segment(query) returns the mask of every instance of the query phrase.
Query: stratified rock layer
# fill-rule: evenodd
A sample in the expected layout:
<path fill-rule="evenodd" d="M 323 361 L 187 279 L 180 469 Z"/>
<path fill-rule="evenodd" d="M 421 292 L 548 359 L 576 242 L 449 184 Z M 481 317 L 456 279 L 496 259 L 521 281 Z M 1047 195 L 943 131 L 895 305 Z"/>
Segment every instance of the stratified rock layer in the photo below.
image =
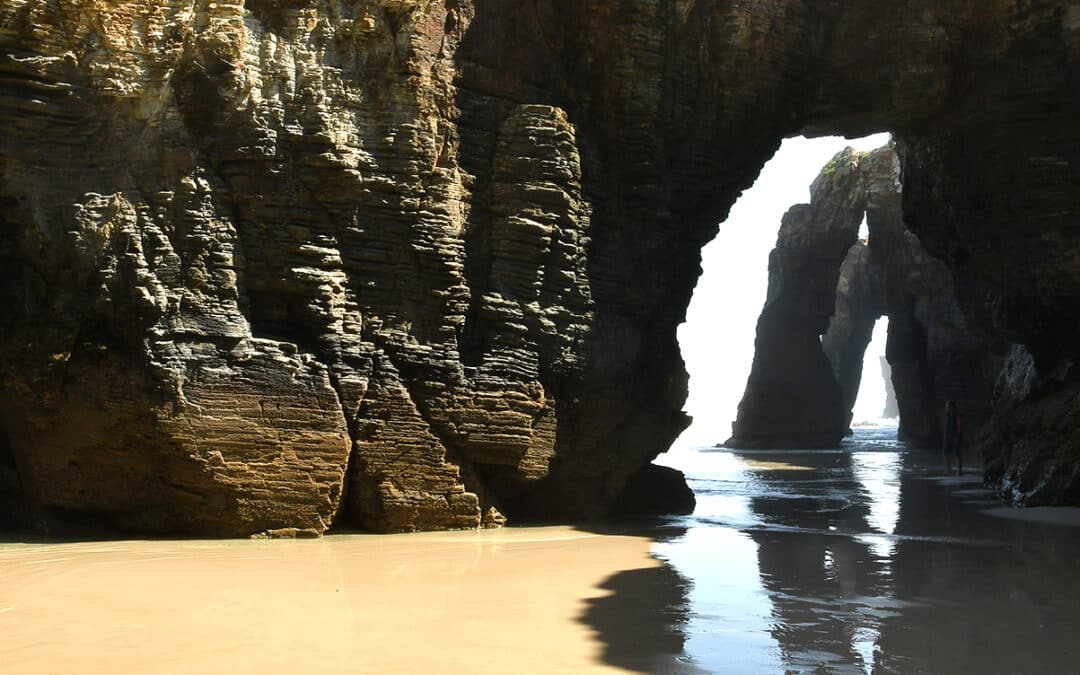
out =
<path fill-rule="evenodd" d="M 902 160 L 906 222 L 954 274 L 964 314 L 1001 344 L 1024 345 L 1049 384 L 1075 358 L 1078 145 L 1073 125 L 1080 102 L 1072 80 L 1080 51 L 1077 12 L 1065 0 L 1025 3 L 1002 0 L 879 3 L 721 2 L 702 0 L 363 0 L 91 1 L 11 0 L 0 6 L 0 294 L 7 311 L 0 318 L 0 498 L 10 514 L 42 524 L 79 519 L 145 531 L 229 534 L 319 532 L 335 522 L 383 530 L 470 526 L 510 518 L 590 518 L 606 514 L 626 483 L 685 428 L 686 377 L 675 336 L 699 272 L 700 249 L 785 135 L 893 130 Z M 1033 454 L 1051 453 L 1060 437 L 1024 426 Z M 1020 472 L 1040 485 L 1038 462 Z M 1038 411 L 1041 399 L 1028 397 L 1017 408 Z"/>

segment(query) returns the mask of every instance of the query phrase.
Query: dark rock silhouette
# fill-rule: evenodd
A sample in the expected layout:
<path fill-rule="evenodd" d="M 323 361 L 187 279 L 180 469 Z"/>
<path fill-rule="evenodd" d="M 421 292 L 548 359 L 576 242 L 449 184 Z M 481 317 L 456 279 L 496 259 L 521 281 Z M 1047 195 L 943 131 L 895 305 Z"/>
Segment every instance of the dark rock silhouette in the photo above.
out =
<path fill-rule="evenodd" d="M 945 265 L 928 255 L 903 222 L 898 159 L 891 146 L 865 154 L 848 149 L 834 157 L 814 182 L 811 204 L 793 207 L 785 217 L 777 245 L 770 259 L 770 291 L 759 323 L 754 364 L 729 445 L 735 447 L 835 447 L 849 427 L 860 384 L 865 353 L 877 319 L 888 316 L 889 328 L 886 354 L 900 418 L 899 437 L 921 447 L 937 447 L 941 438 L 940 403 L 949 398 L 957 399 L 972 431 L 985 421 L 993 387 L 988 373 L 996 372 L 999 361 L 990 338 L 970 326 L 957 303 L 952 277 Z M 870 233 L 869 242 L 855 242 L 839 256 L 840 245 L 854 242 L 864 212 Z M 791 361 L 818 364 L 824 359 L 831 369 L 811 371 Z"/>
<path fill-rule="evenodd" d="M 686 483 L 685 476 L 681 471 L 669 467 L 649 464 L 630 477 L 625 487 L 613 506 L 612 516 L 630 516 L 662 514 L 689 514 L 694 511 L 696 500 L 694 494 Z"/>
<path fill-rule="evenodd" d="M 842 439 L 850 423 L 850 404 L 845 415 L 845 394 L 822 347 L 821 336 L 826 332 L 835 305 L 841 265 L 856 240 L 865 202 L 859 154 L 849 149 L 835 156 L 811 186 L 811 204 L 794 206 L 785 214 L 774 250 L 769 257 L 769 285 L 765 305 L 758 322 L 754 361 L 728 446 L 745 448 L 834 447 Z"/>
<path fill-rule="evenodd" d="M 589 600 L 580 621 L 593 629 L 604 646 L 603 657 L 605 662 L 633 672 L 697 673 L 702 671 L 681 662 L 685 640 L 684 627 L 689 618 L 688 581 L 665 562 L 656 567 L 620 571 L 599 586 L 609 594 Z"/>

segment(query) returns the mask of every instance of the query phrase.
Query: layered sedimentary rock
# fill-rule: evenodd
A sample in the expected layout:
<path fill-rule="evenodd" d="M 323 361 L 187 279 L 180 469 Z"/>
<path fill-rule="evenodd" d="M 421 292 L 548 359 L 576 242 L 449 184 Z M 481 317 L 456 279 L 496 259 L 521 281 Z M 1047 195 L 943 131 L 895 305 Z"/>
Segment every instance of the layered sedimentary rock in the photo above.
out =
<path fill-rule="evenodd" d="M 1025 345 L 1047 385 L 1075 358 L 1077 165 L 1077 11 L 1067 2 L 807 3 L 778 0 L 732 3 L 697 0 L 399 0 L 99 1 L 11 0 L 0 6 L 0 299 L 0 501 L 34 522 L 82 520 L 157 532 L 320 532 L 335 522 L 380 530 L 470 526 L 510 518 L 581 518 L 605 515 L 628 481 L 685 427 L 686 376 L 674 337 L 698 274 L 701 247 L 786 134 L 894 131 L 904 173 L 905 217 L 912 230 L 953 271 L 963 312 L 1003 344 Z M 1036 456 L 1057 446 L 1033 427 L 1024 431 Z M 1044 465 L 1027 463 L 1023 473 L 1037 485 Z M 1036 412 L 1042 399 L 1027 397 L 1016 406 Z"/>
<path fill-rule="evenodd" d="M 555 391 L 559 378 L 575 369 L 590 301 L 584 270 L 588 225 L 573 127 L 562 111 L 549 105 L 517 106 L 494 129 L 487 244 L 473 288 L 465 279 L 468 176 L 459 165 L 451 56 L 467 25 L 459 10 L 432 3 L 360 2 L 340 14 L 327 3 L 237 3 L 17 4 L 4 10 L 3 115 L 12 128 L 3 152 L 5 295 L 16 309 L 5 317 L 3 419 L 22 492 L 43 520 L 77 513 L 118 528 L 217 534 L 326 530 L 336 520 L 379 531 L 473 526 L 502 518 L 480 479 L 481 466 L 504 467 L 525 483 L 546 477 L 555 442 Z M 459 341 L 468 316 L 480 337 L 466 356 Z"/>
<path fill-rule="evenodd" d="M 1080 383 L 1072 363 L 1060 364 L 1050 373 L 1040 369 L 1032 353 L 1019 344 L 1009 348 L 995 389 L 992 414 L 988 428 L 978 439 L 978 450 L 986 460 L 986 476 L 997 481 L 1003 496 L 1021 505 L 1080 505 L 1080 465 L 1076 456 L 1079 438 L 1078 412 L 1080 404 Z"/>
<path fill-rule="evenodd" d="M 919 239 L 907 228 L 901 204 L 902 194 L 897 156 L 891 151 L 881 150 L 869 154 L 860 165 L 867 179 L 868 266 L 864 269 L 865 281 L 838 285 L 837 308 L 822 342 L 847 396 L 845 405 L 854 404 L 859 380 L 849 374 L 846 380 L 842 377 L 861 365 L 873 318 L 888 316 L 886 355 L 890 368 L 890 382 L 897 398 L 900 438 L 922 447 L 939 447 L 942 435 L 943 401 L 955 400 L 973 432 L 985 422 L 1000 357 L 994 341 L 964 314 L 957 301 L 954 280 L 946 265 L 926 252 Z M 848 316 L 861 323 L 861 340 L 852 347 L 844 341 L 834 339 L 849 331 Z M 843 311 L 848 295 L 855 299 L 856 311 Z M 869 293 L 870 302 L 862 298 Z"/>
<path fill-rule="evenodd" d="M 999 363 L 989 338 L 969 325 L 957 303 L 952 276 L 942 262 L 928 255 L 903 222 L 898 158 L 890 146 L 866 154 L 848 150 L 831 159 L 813 184 L 811 204 L 795 206 L 787 214 L 770 261 L 770 291 L 758 325 L 755 359 L 729 445 L 736 447 L 827 447 L 836 446 L 852 421 L 852 411 L 860 386 L 865 352 L 878 319 L 887 315 L 889 331 L 886 353 L 900 417 L 899 437 L 921 447 L 937 447 L 942 436 L 940 404 L 947 399 L 956 400 L 972 434 L 985 422 L 992 391 L 992 377 Z M 870 241 L 858 241 L 842 254 L 840 245 L 852 241 L 865 213 Z M 803 364 L 823 361 L 831 367 L 810 372 Z"/>

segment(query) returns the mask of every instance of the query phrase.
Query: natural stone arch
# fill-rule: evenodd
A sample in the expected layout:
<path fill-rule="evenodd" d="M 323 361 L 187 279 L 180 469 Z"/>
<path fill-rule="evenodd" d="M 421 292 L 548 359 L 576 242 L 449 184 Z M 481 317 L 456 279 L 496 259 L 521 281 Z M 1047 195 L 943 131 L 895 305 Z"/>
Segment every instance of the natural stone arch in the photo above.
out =
<path fill-rule="evenodd" d="M 864 357 L 876 321 L 885 315 L 889 327 L 886 353 L 899 406 L 899 438 L 921 447 L 936 447 L 941 439 L 939 402 L 955 398 L 965 415 L 972 436 L 987 417 L 993 374 L 999 366 L 988 338 L 971 327 L 957 305 L 952 276 L 941 262 L 928 255 L 903 222 L 898 158 L 891 145 L 865 154 L 846 149 L 827 163 L 811 189 L 811 204 L 793 206 L 784 217 L 776 248 L 770 256 L 770 288 L 759 323 L 754 362 L 729 445 L 733 447 L 835 447 L 848 432 L 860 383 Z M 868 241 L 856 241 L 858 226 L 864 216 L 870 232 Z"/>
<path fill-rule="evenodd" d="M 320 532 L 337 522 L 381 530 L 468 526 L 510 517 L 577 519 L 605 516 L 625 485 L 685 427 L 686 376 L 675 337 L 698 274 L 701 247 L 785 135 L 895 133 L 904 176 L 905 218 L 929 250 L 951 267 L 964 312 L 1002 344 L 1023 344 L 1036 386 L 1010 389 L 1009 406 L 1032 410 L 1077 386 L 1062 373 L 1074 357 L 1080 281 L 1074 271 L 1077 151 L 1072 125 L 1080 94 L 1069 82 L 1078 53 L 1075 14 L 1066 2 L 806 3 L 799 0 L 532 0 L 196 3 L 133 0 L 125 3 L 18 3 L 0 8 L 0 116 L 10 131 L 0 142 L 0 253 L 8 262 L 0 296 L 15 301 L 0 322 L 0 423 L 9 434 L 22 502 L 38 523 L 75 515 L 116 527 L 197 533 Z M 1019 432 L 1033 439 L 1003 467 L 1059 492 L 1069 486 L 1073 457 L 1030 462 L 1076 432 L 1066 421 L 1043 443 L 1033 422 L 995 428 L 992 453 Z"/>
<path fill-rule="evenodd" d="M 929 234 L 959 227 L 973 194 L 939 188 L 955 177 L 981 174 L 980 128 L 1001 139 L 991 120 L 1000 116 L 1019 141 L 999 144 L 1002 151 L 1015 154 L 1013 165 L 1024 164 L 1024 140 L 1034 132 L 1017 103 L 1008 103 L 1002 93 L 1026 90 L 1019 68 L 995 74 L 995 65 L 1015 57 L 1043 75 L 1053 72 L 1075 52 L 1075 33 L 1061 3 L 1020 7 L 1011 4 L 903 3 L 886 7 L 853 6 L 805 7 L 795 3 L 581 3 L 547 44 L 539 63 L 554 64 L 566 50 L 584 55 L 583 67 L 566 72 L 558 96 L 585 140 L 583 158 L 588 195 L 595 196 L 591 261 L 603 261 L 604 277 L 631 283 L 594 285 L 598 323 L 619 327 L 601 334 L 635 336 L 629 343 L 650 345 L 629 353 L 607 340 L 598 348 L 619 350 L 625 369 L 594 371 L 587 386 L 607 402 L 623 399 L 629 402 L 596 417 L 597 445 L 614 440 L 629 455 L 647 451 L 634 416 L 645 407 L 655 419 L 675 419 L 684 394 L 665 385 L 683 379 L 674 352 L 673 331 L 688 298 L 699 247 L 783 136 L 799 133 L 860 135 L 890 129 L 896 137 L 906 181 L 915 183 L 905 195 L 908 224 L 928 242 L 931 252 L 950 262 L 989 248 L 1004 252 L 1015 234 L 997 213 L 994 234 L 970 224 L 962 236 Z M 987 290 L 971 266 L 960 266 L 957 282 L 963 312 L 984 330 L 994 331 L 981 307 Z M 1059 95 L 1054 109 L 1076 109 L 1075 92 L 1067 92 L 1058 84 L 1037 85 L 1042 102 Z M 1069 166 L 1077 150 L 1064 140 L 1050 154 Z M 657 269 L 639 257 L 642 248 L 667 261 L 671 269 Z M 610 395 L 644 379 L 642 398 Z M 666 302 L 627 306 L 626 297 L 658 297 Z M 1062 194 L 1072 169 L 1052 179 Z M 631 72 L 648 76 L 632 79 L 640 88 L 620 87 Z M 614 234 L 632 222 L 632 243 Z M 948 155 L 933 155 L 931 147 L 955 148 Z M 559 468 L 568 475 L 580 472 L 571 462 Z M 541 2 L 538 7 L 570 8 Z"/>

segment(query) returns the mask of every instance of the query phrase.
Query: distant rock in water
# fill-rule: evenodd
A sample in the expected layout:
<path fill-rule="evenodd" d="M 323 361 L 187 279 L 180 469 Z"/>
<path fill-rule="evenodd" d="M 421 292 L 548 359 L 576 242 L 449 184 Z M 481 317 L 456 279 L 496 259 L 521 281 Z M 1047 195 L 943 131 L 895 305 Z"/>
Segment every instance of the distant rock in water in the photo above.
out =
<path fill-rule="evenodd" d="M 882 413 L 882 417 L 886 419 L 893 419 L 899 417 L 899 411 L 894 388 L 892 382 L 891 368 L 886 357 L 879 357 L 882 376 L 885 384 L 886 395 L 884 407 Z"/>
<path fill-rule="evenodd" d="M 835 157 L 811 185 L 811 203 L 793 206 L 783 217 L 776 245 L 769 257 L 769 283 L 766 301 L 758 321 L 753 364 L 728 446 L 742 448 L 835 447 L 844 436 L 851 418 L 845 414 L 843 393 L 820 342 L 835 305 L 841 264 L 856 241 L 865 203 L 859 164 L 862 156 L 849 148 Z"/>
<path fill-rule="evenodd" d="M 777 243 L 770 257 L 770 289 L 759 321 L 754 361 L 729 446 L 747 448 L 836 447 L 849 430 L 862 376 L 864 356 L 878 318 L 888 316 L 889 328 L 884 364 L 890 367 L 886 378 L 899 419 L 899 437 L 919 447 L 935 447 L 941 438 L 939 402 L 949 397 L 960 399 L 973 434 L 986 419 L 992 384 L 986 373 L 993 373 L 996 363 L 989 339 L 966 321 L 957 302 L 952 278 L 942 262 L 928 255 L 903 222 L 899 158 L 891 146 L 864 154 L 847 149 L 828 162 L 812 186 L 810 204 L 793 206 L 784 217 Z M 869 242 L 857 241 L 858 227 L 865 216 L 870 232 Z"/>

